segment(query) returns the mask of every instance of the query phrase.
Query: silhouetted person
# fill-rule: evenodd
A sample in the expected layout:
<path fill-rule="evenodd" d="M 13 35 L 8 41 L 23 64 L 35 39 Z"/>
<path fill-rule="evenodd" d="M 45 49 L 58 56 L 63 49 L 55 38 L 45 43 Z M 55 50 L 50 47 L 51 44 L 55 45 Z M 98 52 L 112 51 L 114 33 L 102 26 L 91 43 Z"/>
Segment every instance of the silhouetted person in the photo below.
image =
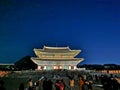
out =
<path fill-rule="evenodd" d="M 36 83 L 36 89 L 34 90 L 40 90 L 41 86 L 40 88 L 41 81 L 39 79 Z"/>
<path fill-rule="evenodd" d="M 0 80 L 0 90 L 6 90 L 4 86 L 4 81 Z"/>
<path fill-rule="evenodd" d="M 92 84 L 89 80 L 88 83 L 88 88 L 89 90 L 93 90 L 92 85 Z"/>
<path fill-rule="evenodd" d="M 49 90 L 53 90 L 52 89 L 53 82 L 49 79 L 47 83 L 48 83 L 48 86 L 47 86 Z"/>
<path fill-rule="evenodd" d="M 116 79 L 114 79 L 112 80 L 113 90 L 118 90 L 119 88 L 119 84 Z"/>
<path fill-rule="evenodd" d="M 104 75 L 102 79 L 103 79 L 103 89 L 106 90 L 113 90 L 112 83 L 111 77 L 110 79 L 107 75 Z"/>
<path fill-rule="evenodd" d="M 66 85 L 63 79 L 61 80 L 64 86 L 64 90 L 65 90 Z"/>
<path fill-rule="evenodd" d="M 89 86 L 88 88 L 89 82 L 86 80 L 85 79 L 83 86 L 82 85 L 82 90 L 89 90 Z"/>
<path fill-rule="evenodd" d="M 49 89 L 48 86 L 48 82 L 46 76 L 43 82 L 43 90 L 48 90 Z"/>
<path fill-rule="evenodd" d="M 22 82 L 19 87 L 19 90 L 24 90 L 24 84 Z"/>
<path fill-rule="evenodd" d="M 95 80 L 98 81 L 99 80 L 97 75 L 95 75 Z"/>

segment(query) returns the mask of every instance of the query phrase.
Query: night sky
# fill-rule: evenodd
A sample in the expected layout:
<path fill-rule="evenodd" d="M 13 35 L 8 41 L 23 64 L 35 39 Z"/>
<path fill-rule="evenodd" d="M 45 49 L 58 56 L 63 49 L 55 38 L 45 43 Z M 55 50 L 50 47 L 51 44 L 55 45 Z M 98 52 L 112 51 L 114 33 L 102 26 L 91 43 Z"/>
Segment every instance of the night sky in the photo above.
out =
<path fill-rule="evenodd" d="M 114 64 L 120 64 L 120 0 L 0 0 L 0 63 L 13 63 L 17 61 L 25 56 L 29 55 L 31 56 L 35 56 L 35 55 L 33 51 L 34 48 L 43 48 L 44 45 L 49 46 L 68 46 L 72 49 L 80 49 L 83 51 L 76 57 L 80 57 L 85 58 L 85 61 L 81 63 L 92 64 L 107 64 L 105 63 Z"/>

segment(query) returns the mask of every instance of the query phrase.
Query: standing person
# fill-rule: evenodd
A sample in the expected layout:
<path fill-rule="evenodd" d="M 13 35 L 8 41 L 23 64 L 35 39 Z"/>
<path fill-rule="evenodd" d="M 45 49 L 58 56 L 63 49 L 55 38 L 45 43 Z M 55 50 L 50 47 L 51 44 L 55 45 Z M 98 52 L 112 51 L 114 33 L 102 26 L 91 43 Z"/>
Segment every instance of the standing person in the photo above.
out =
<path fill-rule="evenodd" d="M 118 90 L 119 88 L 119 84 L 115 78 L 112 80 L 112 82 L 113 90 Z"/>
<path fill-rule="evenodd" d="M 87 80 L 88 88 L 89 90 L 93 90 L 92 86 L 92 82 L 88 81 Z"/>
<path fill-rule="evenodd" d="M 46 76 L 43 82 L 43 90 L 48 90 L 49 89 L 48 86 L 48 82 Z"/>
<path fill-rule="evenodd" d="M 64 90 L 65 90 L 66 86 L 66 85 L 63 79 L 61 80 L 64 86 Z"/>
<path fill-rule="evenodd" d="M 59 88 L 59 90 L 64 90 L 64 85 L 60 79 L 58 83 L 56 83 L 56 86 L 60 87 Z"/>
<path fill-rule="evenodd" d="M 74 90 L 74 80 L 75 79 L 71 78 L 69 83 L 70 85 L 70 90 Z"/>
<path fill-rule="evenodd" d="M 40 90 L 40 85 L 41 83 L 39 79 L 36 83 L 36 90 Z"/>
<path fill-rule="evenodd" d="M 82 77 L 83 76 L 80 76 L 79 81 L 79 90 L 82 90 L 82 86 L 84 85 L 84 81 Z"/>
<path fill-rule="evenodd" d="M 6 88 L 4 86 L 4 81 L 0 80 L 0 90 L 6 90 Z"/>
<path fill-rule="evenodd" d="M 57 79 L 55 83 L 55 86 L 56 90 L 60 90 L 58 85 L 57 84 L 59 83 L 59 79 Z"/>
<path fill-rule="evenodd" d="M 83 86 L 82 85 L 82 90 L 89 90 L 89 86 L 88 88 L 89 82 L 86 80 L 85 79 Z"/>
<path fill-rule="evenodd" d="M 48 81 L 48 86 L 47 86 L 49 90 L 52 90 L 53 86 L 53 83 L 50 78 Z"/>
<path fill-rule="evenodd" d="M 19 90 L 24 90 L 24 84 L 22 83 L 20 83 Z"/>
<path fill-rule="evenodd" d="M 32 79 L 29 79 L 28 88 L 28 90 L 33 90 L 33 83 Z"/>

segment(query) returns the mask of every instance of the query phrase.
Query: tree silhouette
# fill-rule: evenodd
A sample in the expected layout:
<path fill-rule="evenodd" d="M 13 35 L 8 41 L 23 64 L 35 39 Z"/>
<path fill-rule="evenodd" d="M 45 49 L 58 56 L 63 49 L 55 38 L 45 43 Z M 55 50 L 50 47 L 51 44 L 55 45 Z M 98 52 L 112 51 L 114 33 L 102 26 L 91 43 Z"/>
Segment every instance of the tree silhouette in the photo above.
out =
<path fill-rule="evenodd" d="M 16 62 L 15 63 L 15 67 L 19 70 L 27 70 L 32 69 L 33 70 L 37 68 L 37 66 L 30 58 L 32 57 L 28 56 L 26 56 L 24 57 L 18 61 Z"/>

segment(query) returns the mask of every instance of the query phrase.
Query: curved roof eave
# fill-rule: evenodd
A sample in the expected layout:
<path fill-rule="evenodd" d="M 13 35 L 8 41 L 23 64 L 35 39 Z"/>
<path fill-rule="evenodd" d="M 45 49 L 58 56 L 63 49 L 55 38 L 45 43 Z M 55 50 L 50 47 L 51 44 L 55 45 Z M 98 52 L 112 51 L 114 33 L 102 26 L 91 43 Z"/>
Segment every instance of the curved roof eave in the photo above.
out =
<path fill-rule="evenodd" d="M 65 47 L 54 47 L 44 46 L 43 49 L 70 49 L 69 46 Z"/>

